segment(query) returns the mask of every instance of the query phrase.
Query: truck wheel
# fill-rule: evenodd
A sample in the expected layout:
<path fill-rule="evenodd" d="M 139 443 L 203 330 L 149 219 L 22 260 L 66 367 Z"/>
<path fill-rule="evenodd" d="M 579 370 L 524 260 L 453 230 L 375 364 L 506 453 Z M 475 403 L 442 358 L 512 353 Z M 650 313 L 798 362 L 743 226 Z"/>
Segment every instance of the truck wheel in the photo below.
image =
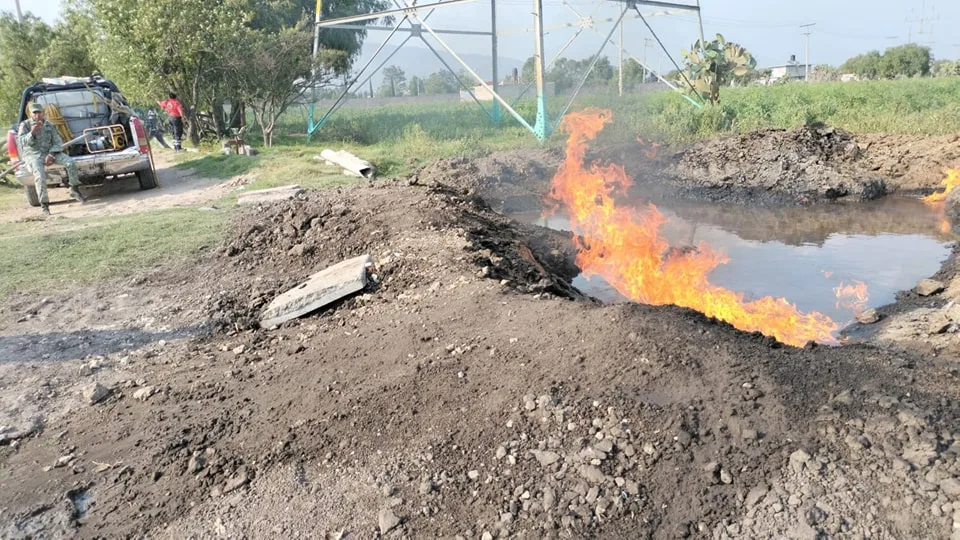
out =
<path fill-rule="evenodd" d="M 24 188 L 28 202 L 33 207 L 40 207 L 40 202 L 38 194 L 34 185 L 25 185 Z"/>
<path fill-rule="evenodd" d="M 157 185 L 156 175 L 152 167 L 136 172 L 141 190 L 146 190 L 155 188 Z"/>

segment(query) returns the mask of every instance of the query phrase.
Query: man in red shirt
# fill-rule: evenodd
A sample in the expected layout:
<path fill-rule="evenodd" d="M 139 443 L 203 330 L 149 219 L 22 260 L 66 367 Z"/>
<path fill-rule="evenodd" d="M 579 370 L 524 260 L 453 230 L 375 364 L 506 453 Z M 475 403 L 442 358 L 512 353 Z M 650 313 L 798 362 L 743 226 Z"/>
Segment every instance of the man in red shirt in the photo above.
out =
<path fill-rule="evenodd" d="M 169 99 L 156 102 L 166 111 L 173 135 L 174 150 L 178 152 L 182 150 L 181 146 L 181 142 L 183 134 L 183 120 L 184 110 L 182 105 L 175 93 L 169 93 Z"/>

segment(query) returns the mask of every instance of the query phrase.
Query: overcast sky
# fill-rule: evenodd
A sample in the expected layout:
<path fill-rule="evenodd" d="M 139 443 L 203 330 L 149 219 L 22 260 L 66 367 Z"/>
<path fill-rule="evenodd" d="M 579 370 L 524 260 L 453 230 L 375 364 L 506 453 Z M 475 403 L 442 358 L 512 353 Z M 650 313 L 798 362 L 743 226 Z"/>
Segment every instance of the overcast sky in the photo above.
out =
<path fill-rule="evenodd" d="M 935 58 L 960 58 L 960 37 L 950 29 L 960 23 L 960 0 L 903 1 L 899 0 L 808 0 L 803 2 L 759 0 L 702 0 L 703 24 L 707 37 L 719 32 L 729 40 L 741 43 L 754 54 L 760 67 L 784 64 L 792 53 L 802 62 L 805 54 L 801 24 L 815 23 L 810 36 L 811 63 L 841 64 L 848 57 L 873 49 L 881 50 L 911 40 L 931 47 Z M 698 36 L 695 15 L 652 16 L 648 21 L 678 62 L 680 48 L 690 46 Z M 473 4 L 438 9 L 428 22 L 436 28 L 479 30 L 489 28 L 489 2 L 479 0 Z M 527 0 L 497 0 L 498 24 L 501 32 L 532 27 L 531 3 Z M 544 0 L 545 27 L 578 21 L 570 8 L 588 16 L 599 3 L 586 0 L 569 0 L 569 8 L 559 0 Z M 523 60 L 534 52 L 532 33 L 521 33 L 501 36 L 500 56 Z M 645 38 L 653 38 L 640 20 L 632 19 L 625 26 L 624 48 L 639 58 L 644 55 Z M 581 58 L 591 56 L 604 40 L 602 36 L 590 29 L 583 31 L 564 56 Z M 489 53 L 489 39 L 481 36 L 452 36 L 448 42 L 457 52 Z M 61 0 L 21 0 L 22 7 L 51 23 L 57 19 Z M 551 58 L 575 32 L 574 28 L 548 31 L 546 39 L 546 55 Z M 668 70 L 669 61 L 655 42 L 649 41 L 646 50 L 648 64 Z M 618 15 L 619 3 L 603 0 L 596 16 L 602 18 Z M 375 48 L 387 32 L 371 32 L 364 48 Z M 604 52 L 615 62 L 617 53 L 615 39 Z M 0 10 L 14 11 L 14 0 L 0 0 Z M 613 25 L 605 21 L 596 25 L 604 35 Z M 646 14 L 661 8 L 641 8 Z M 400 43 L 399 35 L 390 43 Z"/>

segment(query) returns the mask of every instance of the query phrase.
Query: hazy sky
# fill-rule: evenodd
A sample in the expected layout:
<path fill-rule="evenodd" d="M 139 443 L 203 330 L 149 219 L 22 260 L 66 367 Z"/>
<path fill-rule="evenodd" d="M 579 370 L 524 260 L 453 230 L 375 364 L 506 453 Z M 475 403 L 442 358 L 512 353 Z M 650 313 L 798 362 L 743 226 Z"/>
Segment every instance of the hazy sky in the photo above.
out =
<path fill-rule="evenodd" d="M 936 58 L 960 58 L 960 39 L 950 29 L 960 23 L 960 0 L 933 0 L 904 2 L 899 0 L 809 0 L 803 2 L 759 0 L 701 0 L 704 29 L 708 37 L 719 31 L 729 40 L 741 43 L 753 53 L 761 67 L 782 64 L 794 53 L 802 63 L 805 53 L 800 24 L 815 23 L 810 38 L 811 63 L 841 64 L 848 57 L 873 49 L 882 49 L 911 40 L 931 47 Z M 652 17 L 648 20 L 675 59 L 679 60 L 679 48 L 690 46 L 697 37 L 696 17 L 689 14 Z M 438 9 L 428 22 L 435 27 L 479 30 L 489 28 L 489 2 L 479 0 L 474 4 Z M 526 0 L 497 0 L 499 31 L 532 28 L 531 3 Z M 532 33 L 501 36 L 500 56 L 523 60 L 534 52 Z M 633 19 L 625 25 L 624 48 L 641 58 L 644 53 L 644 38 L 652 38 L 641 21 Z M 587 29 L 563 55 L 574 58 L 590 57 L 604 40 L 600 35 Z M 577 22 L 577 18 L 561 0 L 544 0 L 545 26 Z M 22 8 L 52 23 L 58 15 L 61 0 L 21 0 Z M 447 42 L 458 52 L 489 53 L 489 39 L 481 36 L 453 36 Z M 546 38 L 546 55 L 551 58 L 576 31 L 571 28 L 548 31 Z M 649 64 L 667 71 L 670 63 L 651 40 L 646 51 Z M 599 3 L 586 0 L 569 0 L 568 5 L 587 16 Z M 597 18 L 616 16 L 620 3 L 603 0 Z M 365 48 L 375 48 L 387 32 L 370 32 Z M 617 53 L 615 39 L 604 52 L 615 62 Z M 14 0 L 0 0 L 0 10 L 14 11 Z M 597 28 L 605 34 L 613 23 L 597 23 Z M 656 11 L 660 8 L 646 7 L 643 12 Z M 398 43 L 403 36 L 397 35 L 391 43 Z"/>

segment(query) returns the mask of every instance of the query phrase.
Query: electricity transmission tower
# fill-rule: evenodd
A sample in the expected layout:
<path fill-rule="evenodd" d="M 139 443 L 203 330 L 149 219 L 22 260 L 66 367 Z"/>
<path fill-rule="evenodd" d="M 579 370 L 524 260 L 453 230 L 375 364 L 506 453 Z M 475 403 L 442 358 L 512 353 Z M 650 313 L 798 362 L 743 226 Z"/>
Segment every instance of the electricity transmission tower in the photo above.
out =
<path fill-rule="evenodd" d="M 933 33 L 932 24 L 933 21 L 939 20 L 939 16 L 936 14 L 936 10 L 932 7 L 930 16 L 927 15 L 926 0 L 924 0 L 921 4 L 919 16 L 912 19 L 907 17 L 906 21 L 908 24 L 908 43 L 913 43 L 913 24 L 918 22 L 919 28 L 917 34 L 922 41 L 922 36 Z M 928 30 L 924 31 L 925 25 L 929 22 Z M 913 8 L 910 13 L 914 13 Z"/>

